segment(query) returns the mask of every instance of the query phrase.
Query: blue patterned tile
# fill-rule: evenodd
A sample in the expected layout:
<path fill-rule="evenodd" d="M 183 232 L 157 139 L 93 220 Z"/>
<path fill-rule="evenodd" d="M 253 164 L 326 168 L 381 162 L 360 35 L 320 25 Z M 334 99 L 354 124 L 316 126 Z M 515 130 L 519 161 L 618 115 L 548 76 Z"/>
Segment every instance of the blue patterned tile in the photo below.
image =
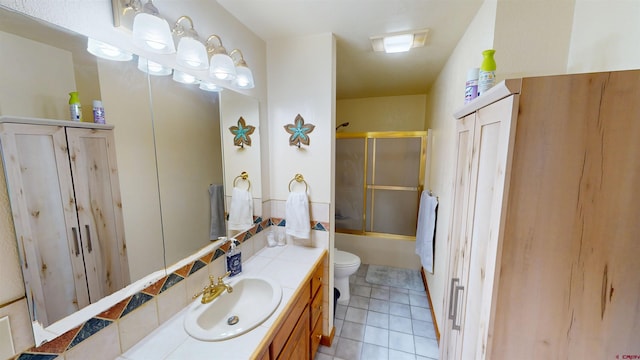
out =
<path fill-rule="evenodd" d="M 73 340 L 68 347 L 67 350 L 72 348 L 76 345 L 108 326 L 113 322 L 105 319 L 92 318 L 85 322 L 84 324 Z"/>
<path fill-rule="evenodd" d="M 183 280 L 184 278 L 174 273 L 171 273 L 167 278 L 160 292 L 161 293 L 167 290 L 173 286 L 174 285 Z"/>
<path fill-rule="evenodd" d="M 213 258 L 213 260 L 215 260 L 225 255 L 225 252 L 222 250 L 218 248 L 215 252 Z"/>
<path fill-rule="evenodd" d="M 254 224 L 260 224 L 262 221 L 262 217 L 256 217 L 255 221 L 254 219 Z"/>
<path fill-rule="evenodd" d="M 252 236 L 250 232 L 246 232 L 244 236 L 242 241 L 244 241 L 242 242 L 246 241 L 252 237 Z"/>
<path fill-rule="evenodd" d="M 259 224 L 256 229 L 256 233 L 259 233 L 264 230 L 261 224 Z"/>
<path fill-rule="evenodd" d="M 268 226 L 270 226 L 274 225 L 273 220 L 272 222 L 272 218 L 269 218 L 268 221 Z"/>
<path fill-rule="evenodd" d="M 286 226 L 286 219 L 282 219 L 277 225 L 278 226 L 282 226 L 282 227 Z"/>
<path fill-rule="evenodd" d="M 18 356 L 16 360 L 52 360 L 58 357 L 58 355 L 48 354 L 37 354 L 27 353 L 23 353 Z"/>
<path fill-rule="evenodd" d="M 121 315 L 120 318 L 122 318 L 132 311 L 136 309 L 140 306 L 154 298 L 153 296 L 143 293 L 139 292 L 134 294 Z M 163 290 L 166 286 L 166 284 L 169 280 L 170 276 L 165 283 Z"/>
<path fill-rule="evenodd" d="M 203 261 L 199 260 L 197 260 L 193 265 L 193 266 L 190 271 L 189 274 L 190 275 L 194 273 L 200 269 L 206 266 L 206 265 Z"/>
<path fill-rule="evenodd" d="M 319 222 L 315 224 L 312 229 L 315 230 L 323 231 L 327 231 L 327 229 Z"/>

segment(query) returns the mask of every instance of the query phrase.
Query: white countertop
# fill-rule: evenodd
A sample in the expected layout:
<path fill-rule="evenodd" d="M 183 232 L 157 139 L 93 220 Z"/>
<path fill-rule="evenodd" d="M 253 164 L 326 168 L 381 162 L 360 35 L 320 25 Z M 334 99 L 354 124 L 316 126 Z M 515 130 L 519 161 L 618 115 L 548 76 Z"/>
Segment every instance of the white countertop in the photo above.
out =
<path fill-rule="evenodd" d="M 214 358 L 235 360 L 248 359 L 259 345 L 294 294 L 322 254 L 325 249 L 298 246 L 290 244 L 282 247 L 264 248 L 243 263 L 243 272 L 230 280 L 232 282 L 244 276 L 260 276 L 272 278 L 282 286 L 282 299 L 277 309 L 264 323 L 252 330 L 238 337 L 222 341 L 215 342 L 201 341 L 189 336 L 185 330 L 183 324 L 184 314 L 189 309 L 190 304 L 167 321 L 119 357 L 120 360 L 177 359 L 187 359 Z"/>

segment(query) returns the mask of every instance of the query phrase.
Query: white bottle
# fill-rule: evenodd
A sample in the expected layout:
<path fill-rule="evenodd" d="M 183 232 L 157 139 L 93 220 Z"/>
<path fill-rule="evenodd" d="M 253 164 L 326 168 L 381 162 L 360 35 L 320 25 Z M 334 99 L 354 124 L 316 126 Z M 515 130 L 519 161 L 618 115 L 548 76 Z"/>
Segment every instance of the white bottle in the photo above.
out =
<path fill-rule="evenodd" d="M 100 100 L 93 100 L 93 109 L 94 123 L 103 124 L 105 124 L 105 115 L 103 106 Z"/>
<path fill-rule="evenodd" d="M 470 68 L 467 74 L 467 78 L 465 90 L 465 98 L 464 103 L 467 104 L 478 96 L 478 84 L 479 68 Z"/>

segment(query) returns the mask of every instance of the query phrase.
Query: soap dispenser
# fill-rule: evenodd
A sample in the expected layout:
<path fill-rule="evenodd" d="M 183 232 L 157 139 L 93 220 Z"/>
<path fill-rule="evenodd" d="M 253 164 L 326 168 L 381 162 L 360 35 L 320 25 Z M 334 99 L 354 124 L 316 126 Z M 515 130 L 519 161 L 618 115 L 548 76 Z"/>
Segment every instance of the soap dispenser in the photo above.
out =
<path fill-rule="evenodd" d="M 241 251 L 237 250 L 235 242 L 233 239 L 230 239 L 230 248 L 226 256 L 226 270 L 230 273 L 230 277 L 240 274 L 242 270 Z"/>

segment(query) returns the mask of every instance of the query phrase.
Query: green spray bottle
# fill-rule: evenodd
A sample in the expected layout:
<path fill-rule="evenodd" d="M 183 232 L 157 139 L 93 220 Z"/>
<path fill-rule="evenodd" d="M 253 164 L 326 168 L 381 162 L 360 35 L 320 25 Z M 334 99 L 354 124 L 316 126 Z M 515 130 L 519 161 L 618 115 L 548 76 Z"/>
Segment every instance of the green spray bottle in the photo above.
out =
<path fill-rule="evenodd" d="M 82 121 L 82 111 L 78 93 L 76 90 L 75 92 L 71 92 L 69 93 L 70 97 L 69 101 L 70 113 L 70 120 L 78 122 Z"/>

